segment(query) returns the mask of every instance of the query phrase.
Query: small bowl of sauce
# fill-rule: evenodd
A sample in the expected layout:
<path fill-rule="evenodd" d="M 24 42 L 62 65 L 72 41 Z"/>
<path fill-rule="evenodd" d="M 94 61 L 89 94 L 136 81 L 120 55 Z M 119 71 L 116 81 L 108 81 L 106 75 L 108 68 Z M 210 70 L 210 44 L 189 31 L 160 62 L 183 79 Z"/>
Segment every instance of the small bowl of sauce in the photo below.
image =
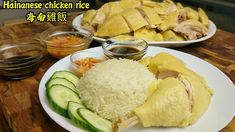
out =
<path fill-rule="evenodd" d="M 22 79 L 30 76 L 34 74 L 44 59 L 46 55 L 46 48 L 45 46 L 40 44 L 40 42 L 32 39 L 20 39 L 18 40 L 14 40 L 2 41 L 0 44 L 0 76 L 7 79 L 14 79 L 14 80 L 18 79 Z"/>
<path fill-rule="evenodd" d="M 141 59 L 146 53 L 148 46 L 147 42 L 141 39 L 136 39 L 138 40 L 124 41 L 116 41 L 108 40 L 102 44 L 102 48 L 105 55 L 106 56 L 109 58 L 123 58 L 137 60 Z"/>
<path fill-rule="evenodd" d="M 41 33 L 40 38 L 41 43 L 46 45 L 47 46 L 47 50 L 49 54 L 58 59 L 60 59 L 64 57 L 77 51 L 83 50 L 88 48 L 93 39 L 92 40 L 93 34 L 91 31 L 84 28 L 80 27 L 75 28 L 70 26 L 55 26 L 57 27 L 50 28 L 47 30 Z"/>

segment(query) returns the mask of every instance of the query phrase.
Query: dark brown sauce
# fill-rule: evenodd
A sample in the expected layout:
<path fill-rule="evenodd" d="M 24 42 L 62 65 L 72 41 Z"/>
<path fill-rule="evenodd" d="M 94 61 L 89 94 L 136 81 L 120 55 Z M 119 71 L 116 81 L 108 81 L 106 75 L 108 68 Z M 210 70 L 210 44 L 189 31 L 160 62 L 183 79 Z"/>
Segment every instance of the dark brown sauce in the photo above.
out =
<path fill-rule="evenodd" d="M 12 57 L 5 60 L 4 61 L 5 64 L 18 64 L 27 62 L 33 60 L 34 59 L 36 59 L 30 56 L 15 56 L 17 57 Z"/>
<path fill-rule="evenodd" d="M 0 75 L 4 77 L 6 79 L 11 79 L 16 80 L 25 78 L 29 76 L 33 75 L 38 68 L 40 63 L 43 61 L 41 60 L 36 60 L 36 62 L 35 63 L 35 59 L 38 59 L 34 56 L 16 56 L 4 60 L 1 64 L 2 65 L 7 67 L 5 68 L 0 68 Z M 15 67 L 10 67 L 13 65 Z"/>
<path fill-rule="evenodd" d="M 128 54 L 135 53 L 139 52 L 139 49 L 133 47 L 127 46 L 117 46 L 119 47 L 114 47 L 108 50 L 114 53 L 123 54 Z"/>

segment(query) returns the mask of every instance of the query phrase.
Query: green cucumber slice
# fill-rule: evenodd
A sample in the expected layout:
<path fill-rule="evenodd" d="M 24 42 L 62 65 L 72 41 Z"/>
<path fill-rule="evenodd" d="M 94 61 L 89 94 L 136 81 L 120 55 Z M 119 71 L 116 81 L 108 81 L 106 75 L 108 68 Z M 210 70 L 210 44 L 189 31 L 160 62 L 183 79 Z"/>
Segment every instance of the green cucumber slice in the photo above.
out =
<path fill-rule="evenodd" d="M 47 81 L 49 82 L 46 83 L 46 87 L 49 88 L 54 85 L 59 84 L 59 85 L 63 85 L 71 89 L 76 92 L 76 86 L 71 82 L 66 79 L 62 78 L 53 78 Z"/>
<path fill-rule="evenodd" d="M 112 126 L 111 122 L 108 121 L 102 118 L 90 111 L 91 110 L 80 108 L 82 109 L 78 109 L 78 112 L 81 117 L 91 126 L 92 130 L 89 131 L 107 132 L 112 132 Z"/>
<path fill-rule="evenodd" d="M 58 71 L 54 73 L 51 78 L 53 79 L 56 78 L 62 78 L 66 79 L 71 82 L 76 86 L 77 86 L 79 82 L 79 78 L 71 72 L 69 71 Z"/>
<path fill-rule="evenodd" d="M 78 103 L 71 101 L 68 103 L 68 114 L 70 118 L 74 123 L 80 127 L 85 129 L 88 130 L 92 130 L 93 128 L 78 114 L 77 110 L 81 108 L 85 108 L 84 106 Z"/>
<path fill-rule="evenodd" d="M 51 105 L 56 112 L 65 117 L 69 117 L 67 111 L 67 106 L 69 101 L 73 101 L 79 103 L 81 103 L 81 101 L 78 95 L 74 91 L 69 88 L 66 87 L 62 85 L 53 85 L 53 86 L 47 89 L 47 94 L 48 100 Z"/>

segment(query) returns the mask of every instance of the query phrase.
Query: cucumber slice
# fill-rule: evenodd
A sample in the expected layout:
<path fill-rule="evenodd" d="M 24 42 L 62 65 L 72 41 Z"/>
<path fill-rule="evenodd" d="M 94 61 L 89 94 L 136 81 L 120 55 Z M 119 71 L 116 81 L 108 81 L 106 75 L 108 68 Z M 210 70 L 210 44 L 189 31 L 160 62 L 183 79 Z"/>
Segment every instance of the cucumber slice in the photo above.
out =
<path fill-rule="evenodd" d="M 71 120 L 80 127 L 85 129 L 88 130 L 92 130 L 92 127 L 78 114 L 77 110 L 81 108 L 85 108 L 84 106 L 78 103 L 71 101 L 68 103 L 68 114 Z"/>
<path fill-rule="evenodd" d="M 66 87 L 62 85 L 53 85 L 53 86 L 47 89 L 47 94 L 48 100 L 49 102 L 56 112 L 60 114 L 65 117 L 69 117 L 67 111 L 67 106 L 69 101 L 73 101 L 79 103 L 81 103 L 81 101 L 79 97 L 74 91 L 69 88 Z"/>
<path fill-rule="evenodd" d="M 78 112 L 81 117 L 92 127 L 92 130 L 89 131 L 93 131 L 106 132 L 112 132 L 112 126 L 111 122 L 108 121 L 100 117 L 89 110 L 88 109 L 84 109 L 80 108 L 82 109 L 78 109 Z"/>
<path fill-rule="evenodd" d="M 56 78 L 62 78 L 66 79 L 71 82 L 76 86 L 77 86 L 79 82 L 79 78 L 71 72 L 69 71 L 58 71 L 54 73 L 51 78 L 53 79 Z"/>
<path fill-rule="evenodd" d="M 47 81 L 49 82 L 46 83 L 46 87 L 49 88 L 53 85 L 54 85 L 58 84 L 63 85 L 71 89 L 76 92 L 76 86 L 71 82 L 66 79 L 62 78 L 53 78 Z"/>

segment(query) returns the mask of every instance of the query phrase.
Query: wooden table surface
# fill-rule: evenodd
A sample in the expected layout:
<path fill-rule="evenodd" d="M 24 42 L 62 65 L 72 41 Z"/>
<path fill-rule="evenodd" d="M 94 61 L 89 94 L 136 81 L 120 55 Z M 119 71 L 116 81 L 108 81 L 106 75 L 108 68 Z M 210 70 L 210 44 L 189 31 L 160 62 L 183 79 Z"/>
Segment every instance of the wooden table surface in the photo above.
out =
<path fill-rule="evenodd" d="M 16 81 L 11 81 L 0 78 L 0 132 L 19 131 L 39 132 L 42 131 L 48 132 L 53 131 L 59 132 L 65 130 L 54 122 L 45 112 L 41 106 L 38 95 L 38 87 L 40 80 L 47 69 L 57 61 L 57 60 L 49 56 L 48 56 L 34 76 L 22 80 Z M 191 54 L 203 59 L 217 67 L 221 70 L 235 83 L 235 34 L 223 31 L 218 29 L 215 35 L 210 39 L 206 41 L 177 49 L 178 50 Z M 0 41 L 9 39 L 13 39 L 25 37 L 32 37 L 39 34 L 50 27 L 61 25 L 61 23 L 29 23 L 22 20 L 17 20 L 15 21 L 6 22 L 3 27 L 0 28 Z M 220 131 L 224 132 L 235 132 L 235 118 L 225 128 Z M 73 18 L 79 14 L 77 13 L 72 13 L 69 17 L 69 21 L 63 24 L 70 25 Z M 93 41 L 91 47 L 98 46 L 100 45 Z"/>

